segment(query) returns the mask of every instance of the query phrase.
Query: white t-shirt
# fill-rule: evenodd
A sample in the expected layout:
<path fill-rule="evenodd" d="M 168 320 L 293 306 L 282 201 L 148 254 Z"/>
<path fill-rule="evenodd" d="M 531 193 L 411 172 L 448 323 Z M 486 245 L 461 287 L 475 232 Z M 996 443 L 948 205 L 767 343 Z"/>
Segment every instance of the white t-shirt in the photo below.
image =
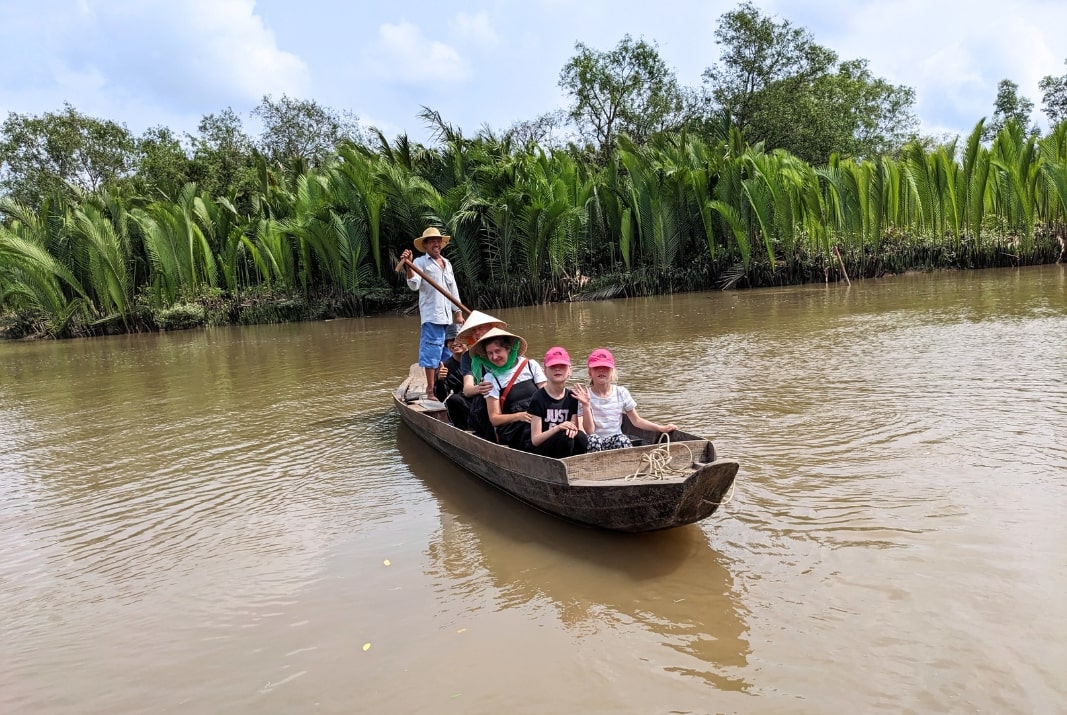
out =
<path fill-rule="evenodd" d="M 601 397 L 590 391 L 590 407 L 595 425 L 595 434 L 605 438 L 622 432 L 622 420 L 623 414 L 636 407 L 636 403 L 627 389 L 618 385 L 612 385 L 607 397 Z"/>
<path fill-rule="evenodd" d="M 524 358 L 520 357 L 513 368 L 502 375 L 498 376 L 487 373 L 483 380 L 488 380 L 492 387 L 485 398 L 494 398 L 499 400 L 502 389 L 506 388 L 515 371 L 523 362 Z M 528 359 L 528 366 L 522 366 L 523 372 L 516 379 L 516 384 L 532 378 L 535 384 L 546 382 L 547 379 L 541 367 L 536 360 Z"/>

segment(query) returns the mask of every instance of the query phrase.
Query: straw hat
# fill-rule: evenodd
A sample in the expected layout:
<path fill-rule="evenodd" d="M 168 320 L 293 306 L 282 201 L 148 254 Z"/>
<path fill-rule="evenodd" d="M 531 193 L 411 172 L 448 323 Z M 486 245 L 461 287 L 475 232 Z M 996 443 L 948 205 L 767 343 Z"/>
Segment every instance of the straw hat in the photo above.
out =
<path fill-rule="evenodd" d="M 471 338 L 471 334 L 479 327 L 489 326 L 504 329 L 507 327 L 507 323 L 492 316 L 476 310 L 468 315 L 461 326 L 456 339 L 469 347 L 475 342 Z"/>
<path fill-rule="evenodd" d="M 524 356 L 528 347 L 527 341 L 520 336 L 514 334 L 502 329 L 493 327 L 471 348 L 473 354 L 483 358 L 487 359 L 486 348 L 486 344 L 494 338 L 507 337 L 516 339 L 520 342 L 519 355 Z"/>
<path fill-rule="evenodd" d="M 422 235 L 414 240 L 414 245 L 417 250 L 425 254 L 424 245 L 424 241 L 428 238 L 442 238 L 442 249 L 447 246 L 450 240 L 450 236 L 441 234 L 441 232 L 435 227 L 429 227 L 424 230 Z"/>

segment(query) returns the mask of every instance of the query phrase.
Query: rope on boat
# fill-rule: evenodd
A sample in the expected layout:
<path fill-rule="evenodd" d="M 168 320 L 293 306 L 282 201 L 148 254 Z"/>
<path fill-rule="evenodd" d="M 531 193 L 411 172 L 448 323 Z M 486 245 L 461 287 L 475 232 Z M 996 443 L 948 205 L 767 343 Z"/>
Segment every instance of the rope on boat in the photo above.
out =
<path fill-rule="evenodd" d="M 641 463 L 633 474 L 626 477 L 627 481 L 642 479 L 661 480 L 687 473 L 690 468 L 679 468 L 669 467 L 674 458 L 670 451 L 670 440 L 669 433 L 663 433 L 660 439 L 664 441 L 662 445 L 641 455 Z M 688 445 L 681 443 L 689 453 L 689 464 L 693 464 L 694 456 Z"/>
<path fill-rule="evenodd" d="M 736 490 L 737 479 L 735 478 L 731 483 L 730 487 L 724 500 L 720 502 L 714 502 L 703 498 L 701 501 L 708 504 L 719 506 L 723 506 L 731 502 Z"/>

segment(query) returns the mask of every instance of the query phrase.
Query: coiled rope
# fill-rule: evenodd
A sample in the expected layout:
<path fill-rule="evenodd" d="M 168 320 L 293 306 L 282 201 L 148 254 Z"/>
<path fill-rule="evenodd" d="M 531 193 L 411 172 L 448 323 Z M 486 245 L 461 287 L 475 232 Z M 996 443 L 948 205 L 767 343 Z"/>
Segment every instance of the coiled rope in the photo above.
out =
<path fill-rule="evenodd" d="M 694 454 L 687 444 L 681 443 L 689 453 L 689 461 L 684 469 L 669 466 L 674 459 L 671 454 L 669 433 L 663 433 L 660 438 L 663 442 L 660 446 L 643 454 L 639 465 L 636 471 L 625 478 L 628 482 L 639 479 L 661 480 L 685 474 L 690 471 L 690 466 L 694 461 Z"/>
<path fill-rule="evenodd" d="M 641 463 L 633 474 L 624 478 L 628 481 L 640 479 L 649 480 L 661 480 L 676 476 L 681 476 L 691 471 L 691 467 L 680 468 L 670 467 L 671 463 L 674 459 L 670 452 L 670 440 L 669 433 L 663 433 L 660 438 L 663 443 L 658 447 L 642 455 Z M 731 502 L 735 494 L 737 481 L 735 476 L 725 497 L 721 502 L 714 502 L 707 499 L 701 499 L 703 503 L 719 506 L 723 506 Z M 692 450 L 683 441 L 682 445 L 689 451 L 689 466 L 695 462 Z"/>

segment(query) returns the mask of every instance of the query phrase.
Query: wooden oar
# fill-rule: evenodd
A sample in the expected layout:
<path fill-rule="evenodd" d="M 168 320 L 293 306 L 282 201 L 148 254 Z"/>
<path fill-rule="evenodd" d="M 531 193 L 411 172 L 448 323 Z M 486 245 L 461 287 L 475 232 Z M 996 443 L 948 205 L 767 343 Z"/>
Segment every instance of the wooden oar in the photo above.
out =
<path fill-rule="evenodd" d="M 396 266 L 396 271 L 400 271 L 403 267 L 409 267 L 425 281 L 434 288 L 455 305 L 463 312 L 465 316 L 470 314 L 472 311 L 460 302 L 439 284 L 420 269 L 414 265 L 414 263 L 408 259 L 402 259 Z"/>

